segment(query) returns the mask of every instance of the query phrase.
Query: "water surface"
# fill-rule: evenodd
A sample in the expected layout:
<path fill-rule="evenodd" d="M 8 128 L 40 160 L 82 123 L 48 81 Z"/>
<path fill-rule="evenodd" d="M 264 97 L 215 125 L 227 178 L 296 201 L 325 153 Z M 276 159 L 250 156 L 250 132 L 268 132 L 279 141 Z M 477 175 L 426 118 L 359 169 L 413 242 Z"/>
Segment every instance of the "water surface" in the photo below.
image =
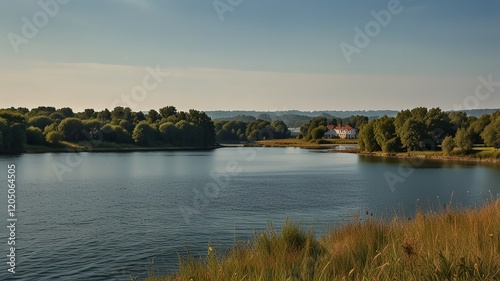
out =
<path fill-rule="evenodd" d="M 499 166 L 437 161 L 419 163 L 413 168 L 398 159 L 385 159 L 338 153 L 324 153 L 312 150 L 293 148 L 225 148 L 212 151 L 56 154 L 32 154 L 0 158 L 0 166 L 4 171 L 1 178 L 6 187 L 7 164 L 13 163 L 17 165 L 18 187 L 17 271 L 16 280 L 129 280 L 128 274 L 144 277 L 149 263 L 154 258 L 155 266 L 162 270 L 176 265 L 178 254 L 185 255 L 188 249 L 197 254 L 206 254 L 209 243 L 220 248 L 230 247 L 236 234 L 237 239 L 249 239 L 255 229 L 265 229 L 268 220 L 279 226 L 287 217 L 309 226 L 314 226 L 318 234 L 327 231 L 328 227 L 342 224 L 351 219 L 353 214 L 369 212 L 378 215 L 388 215 L 405 210 L 405 215 L 411 217 L 418 202 L 425 207 L 446 204 L 453 193 L 453 203 L 462 206 L 472 206 L 480 204 L 491 195 L 495 197 L 500 193 L 500 170 Z M 2 227 L 1 236 L 3 256 L 7 254 L 7 229 Z M 60 182 L 53 167 L 67 166 Z M 12 280 L 5 267 L 0 274 L 0 280 Z M 6 189 L 4 189 L 0 209 L 6 211 Z M 388 184 L 387 175 L 398 178 L 393 185 Z"/>

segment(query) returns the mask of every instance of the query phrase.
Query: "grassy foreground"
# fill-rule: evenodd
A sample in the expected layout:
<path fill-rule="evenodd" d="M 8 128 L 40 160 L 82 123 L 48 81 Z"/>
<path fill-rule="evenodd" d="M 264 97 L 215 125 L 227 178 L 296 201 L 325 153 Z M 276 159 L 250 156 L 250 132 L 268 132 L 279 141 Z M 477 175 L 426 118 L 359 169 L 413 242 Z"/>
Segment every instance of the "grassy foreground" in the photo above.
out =
<path fill-rule="evenodd" d="M 208 256 L 204 258 L 189 257 L 181 260 L 179 270 L 172 275 L 162 276 L 150 270 L 148 281 L 161 280 L 337 280 L 500 280 L 500 200 L 495 200 L 480 208 L 459 211 L 455 210 L 444 210 L 438 214 L 434 213 L 420 213 L 411 221 L 396 218 L 389 222 L 380 221 L 368 216 L 363 220 L 358 219 L 342 227 L 332 230 L 329 234 L 316 239 L 311 231 L 306 230 L 286 220 L 279 232 L 271 226 L 266 232 L 256 234 L 252 240 L 238 244 L 223 254 L 208 246 Z"/>

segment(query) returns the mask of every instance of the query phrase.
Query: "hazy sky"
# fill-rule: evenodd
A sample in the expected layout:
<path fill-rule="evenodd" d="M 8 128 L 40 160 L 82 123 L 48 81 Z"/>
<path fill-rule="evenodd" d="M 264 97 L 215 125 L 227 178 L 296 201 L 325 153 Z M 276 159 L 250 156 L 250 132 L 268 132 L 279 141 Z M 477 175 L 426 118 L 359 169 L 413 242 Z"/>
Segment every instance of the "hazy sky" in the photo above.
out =
<path fill-rule="evenodd" d="M 478 76 L 500 82 L 500 1 L 464 0 L 318 0 L 314 1 L 296 0 L 163 0 L 62 0 L 14 1 L 0 0 L 0 107 L 23 106 L 31 108 L 41 105 L 68 106 L 78 111 L 88 108 L 102 109 L 122 105 L 141 111 L 173 104 L 183 111 L 192 108 L 203 110 L 225 109 L 268 110 L 308 110 L 399 109 L 423 106 L 451 109 L 464 104 L 468 107 L 487 108 L 500 108 L 500 83 L 482 87 Z M 159 72 L 156 80 L 149 72 Z M 478 87 L 481 99 L 474 95 Z"/>

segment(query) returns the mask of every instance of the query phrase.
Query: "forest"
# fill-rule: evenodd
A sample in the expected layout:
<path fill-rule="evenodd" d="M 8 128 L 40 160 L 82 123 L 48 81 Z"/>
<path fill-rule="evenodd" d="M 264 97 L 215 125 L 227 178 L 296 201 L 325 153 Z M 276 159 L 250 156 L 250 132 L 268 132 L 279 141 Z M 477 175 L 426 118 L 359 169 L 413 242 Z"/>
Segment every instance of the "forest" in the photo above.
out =
<path fill-rule="evenodd" d="M 141 147 L 169 147 L 214 148 L 218 142 L 249 142 L 263 140 L 290 138 L 290 132 L 287 123 L 302 124 L 298 138 L 307 141 L 323 139 L 327 125 L 349 125 L 359 130 L 358 141 L 360 152 L 398 152 L 432 150 L 443 150 L 447 155 L 456 148 L 466 154 L 473 150 L 474 145 L 483 145 L 496 148 L 500 148 L 500 111 L 478 117 L 468 115 L 464 112 L 447 112 L 437 108 L 420 107 L 401 111 L 394 117 L 385 116 L 370 120 L 365 116 L 358 115 L 345 118 L 337 118 L 327 114 L 307 120 L 291 115 L 284 120 L 276 119 L 267 114 L 260 114 L 257 118 L 245 115 L 239 115 L 223 120 L 212 120 L 206 113 L 192 109 L 187 112 L 179 111 L 173 106 L 166 106 L 158 110 L 152 109 L 147 112 L 133 111 L 127 107 L 116 107 L 111 111 L 107 109 L 96 111 L 90 108 L 78 113 L 67 107 L 57 109 L 49 106 L 41 106 L 30 110 L 26 108 L 16 108 L 0 109 L 0 154 L 23 153 L 28 145 L 51 148 L 70 147 L 74 144 L 88 144 L 96 143 L 123 144 Z"/>
<path fill-rule="evenodd" d="M 276 120 L 272 122 L 260 119 L 253 121 L 215 121 L 216 138 L 217 142 L 242 142 L 275 139 L 289 138 L 290 133 L 286 124 L 280 120 Z"/>
<path fill-rule="evenodd" d="M 500 111 L 483 115 L 478 118 L 459 111 L 447 112 L 443 111 L 439 108 L 431 108 L 420 107 L 410 110 L 402 110 L 394 117 L 385 116 L 372 120 L 361 127 L 358 138 L 359 150 L 365 152 L 384 151 L 382 152 L 430 151 L 442 149 L 444 153 L 449 155 L 454 148 L 458 148 L 461 153 L 466 154 L 472 151 L 475 144 L 483 145 L 496 148 L 500 148 Z"/>
<path fill-rule="evenodd" d="M 100 111 L 89 109 L 75 113 L 72 109 L 67 107 L 58 109 L 48 106 L 41 106 L 30 110 L 26 108 L 16 108 L 0 109 L 0 154 L 25 152 L 26 145 L 54 147 L 63 147 L 69 144 L 84 144 L 102 142 L 136 145 L 143 147 L 183 147 L 210 148 L 215 146 L 215 129 L 214 124 L 209 116 L 203 112 L 192 109 L 187 112 L 179 111 L 173 106 L 162 107 L 157 111 L 152 109 L 145 114 L 140 111 L 135 112 L 127 107 L 115 107 L 111 112 L 107 109 Z"/>

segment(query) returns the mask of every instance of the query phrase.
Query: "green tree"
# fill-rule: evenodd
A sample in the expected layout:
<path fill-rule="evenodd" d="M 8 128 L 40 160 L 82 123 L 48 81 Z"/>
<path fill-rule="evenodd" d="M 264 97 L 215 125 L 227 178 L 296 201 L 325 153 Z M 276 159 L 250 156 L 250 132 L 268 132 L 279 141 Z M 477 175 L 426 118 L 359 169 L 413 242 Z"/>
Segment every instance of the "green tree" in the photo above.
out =
<path fill-rule="evenodd" d="M 240 121 L 236 121 L 232 120 L 233 121 L 218 121 L 214 123 L 216 134 L 216 140 L 220 142 L 233 141 L 237 141 L 246 140 L 246 136 L 245 134 L 247 127 L 248 123 Z"/>
<path fill-rule="evenodd" d="M 54 122 L 58 123 L 62 120 L 66 118 L 64 115 L 59 112 L 53 112 L 55 113 L 51 113 L 48 117 L 52 119 Z"/>
<path fill-rule="evenodd" d="M 360 131 L 358 136 L 358 140 L 359 150 L 362 151 L 369 152 L 378 151 L 381 149 L 376 140 L 375 137 L 374 125 L 376 121 L 374 120 L 373 120 L 368 123 L 362 126 L 361 125 Z"/>
<path fill-rule="evenodd" d="M 450 122 L 452 126 L 453 130 L 452 134 L 455 135 L 459 128 L 467 128 L 468 126 L 467 122 L 468 122 L 467 114 L 464 112 L 459 111 L 455 111 L 449 113 Z"/>
<path fill-rule="evenodd" d="M 255 120 L 257 121 L 250 122 L 247 127 L 246 132 L 247 139 L 251 141 L 267 139 L 273 139 L 274 137 L 274 130 L 271 125 L 268 121 L 260 120 Z"/>
<path fill-rule="evenodd" d="M 471 123 L 469 127 L 469 131 L 472 135 L 472 136 L 474 143 L 484 143 L 484 141 L 481 135 L 485 129 L 491 122 L 492 120 L 491 115 L 487 114 L 484 114 L 478 119 Z"/>
<path fill-rule="evenodd" d="M 131 121 L 127 120 L 122 120 L 119 122 L 119 126 L 120 126 L 125 129 L 125 130 L 131 134 L 132 133 L 134 128 L 135 128 L 134 124 Z"/>
<path fill-rule="evenodd" d="M 7 110 L 0 110 L 0 120 L 2 124 L 0 125 L 2 140 L 2 147 L 0 149 L 1 152 L 6 153 L 20 153 L 24 151 L 24 145 L 26 141 L 26 119 L 23 115 L 18 112 L 14 110 L 9 109 Z"/>
<path fill-rule="evenodd" d="M 180 133 L 177 128 L 174 124 L 170 122 L 165 122 L 167 123 L 162 123 L 159 128 L 160 135 L 163 142 L 169 144 L 176 145 L 178 142 L 179 135 Z"/>
<path fill-rule="evenodd" d="M 83 120 L 82 122 L 84 126 L 83 132 L 88 139 L 93 140 L 97 140 L 101 138 L 102 136 L 101 127 L 102 129 L 103 123 L 98 119 L 90 119 L 86 120 Z"/>
<path fill-rule="evenodd" d="M 401 150 L 401 140 L 397 137 L 394 122 L 395 118 L 384 116 L 383 117 L 374 121 L 373 124 L 374 136 L 377 143 L 381 148 L 383 152 L 395 152 Z"/>
<path fill-rule="evenodd" d="M 492 116 L 492 122 L 486 126 L 481 134 L 481 136 L 487 146 L 491 146 L 496 148 L 500 148 L 500 114 L 496 118 Z"/>
<path fill-rule="evenodd" d="M 132 142 L 132 140 L 131 136 L 128 131 L 119 125 L 107 124 L 102 127 L 101 132 L 102 130 L 102 137 L 103 141 L 107 142 L 120 143 L 128 143 Z"/>
<path fill-rule="evenodd" d="M 97 113 L 97 119 L 101 120 L 102 122 L 106 123 L 110 121 L 112 116 L 110 111 L 107 108 Z"/>
<path fill-rule="evenodd" d="M 17 107 L 19 108 L 15 109 L 15 111 L 21 114 L 26 116 L 29 112 L 30 110 L 28 108 L 24 107 Z"/>
<path fill-rule="evenodd" d="M 467 153 L 473 150 L 473 143 L 471 134 L 464 128 L 460 128 L 457 132 L 455 138 L 455 142 L 456 146 L 460 149 L 462 153 Z"/>
<path fill-rule="evenodd" d="M 93 109 L 85 109 L 80 116 L 80 117 L 82 120 L 94 118 L 94 116 L 95 110 Z"/>
<path fill-rule="evenodd" d="M 74 117 L 74 113 L 72 109 L 68 107 L 64 107 L 59 109 L 55 112 L 61 113 L 60 114 L 66 118 Z"/>
<path fill-rule="evenodd" d="M 119 124 L 119 122 L 123 119 L 124 119 L 125 112 L 124 111 L 124 107 L 118 106 L 116 106 L 111 112 L 111 122 L 114 124 Z"/>
<path fill-rule="evenodd" d="M 58 127 L 58 131 L 61 132 L 62 136 L 63 136 L 63 140 L 71 142 L 77 142 L 85 139 L 84 131 L 85 129 L 84 125 L 81 119 L 80 119 L 73 117 L 69 117 L 71 118 L 66 118 L 62 120 Z"/>
<path fill-rule="evenodd" d="M 286 124 L 281 120 L 276 120 L 272 122 L 271 125 L 275 131 L 274 138 L 279 139 L 289 138 L 290 134 L 290 133 Z"/>
<path fill-rule="evenodd" d="M 428 111 L 429 110 L 425 107 L 419 107 L 412 109 L 411 112 L 412 117 L 419 121 L 424 122 L 426 118 Z"/>
<path fill-rule="evenodd" d="M 175 124 L 175 126 L 178 130 L 179 134 L 179 139 L 181 140 L 181 144 L 184 146 L 191 146 L 192 144 L 193 139 L 195 131 L 194 128 L 194 124 L 190 123 L 185 120 L 182 120 Z"/>
<path fill-rule="evenodd" d="M 324 116 L 320 116 L 310 120 L 307 124 L 303 125 L 300 129 L 300 132 L 305 136 L 305 140 L 308 141 L 312 139 L 313 139 L 312 132 L 314 129 L 320 126 L 327 126 L 328 121 L 327 118 L 323 117 Z"/>
<path fill-rule="evenodd" d="M 35 145 L 43 145 L 45 142 L 45 137 L 41 129 L 37 127 L 32 126 L 26 129 L 26 140 L 28 144 Z"/>
<path fill-rule="evenodd" d="M 43 133 L 45 135 L 46 135 L 51 132 L 53 131 L 57 131 L 58 129 L 58 125 L 55 123 L 53 123 L 49 125 L 44 128 Z"/>
<path fill-rule="evenodd" d="M 449 135 L 454 134 L 454 129 L 453 131 L 452 126 L 450 123 L 450 119 L 448 113 L 444 112 L 439 108 L 431 108 L 427 113 L 424 119 L 425 124 L 427 128 L 427 134 L 435 143 L 435 147 L 440 144 L 441 144 L 445 136 Z"/>
<path fill-rule="evenodd" d="M 407 119 L 401 129 L 400 133 L 400 137 L 403 148 L 405 148 L 409 151 L 415 151 L 422 150 L 424 147 L 423 142 L 427 137 L 425 124 L 420 120 L 414 117 L 410 117 L 412 118 Z"/>
<path fill-rule="evenodd" d="M 326 133 L 326 127 L 321 125 L 313 129 L 311 133 L 311 139 L 321 139 L 323 138 L 325 133 Z"/>
<path fill-rule="evenodd" d="M 132 134 L 132 138 L 135 143 L 142 146 L 151 146 L 155 138 L 155 132 L 154 130 L 147 121 L 140 121 L 135 127 Z"/>
<path fill-rule="evenodd" d="M 133 122 L 136 124 L 142 121 L 145 121 L 146 119 L 146 117 L 142 111 L 140 111 L 132 113 Z"/>
<path fill-rule="evenodd" d="M 38 128 L 43 131 L 45 128 L 47 126 L 53 123 L 52 119 L 46 116 L 34 116 L 36 117 L 31 117 L 28 122 L 28 126 L 33 126 Z"/>
<path fill-rule="evenodd" d="M 167 118 L 171 116 L 175 116 L 177 114 L 177 110 L 175 106 L 168 106 L 159 109 L 159 112 L 162 117 L 166 119 Z"/>
<path fill-rule="evenodd" d="M 400 113 L 399 111 L 395 118 L 394 123 L 396 131 L 397 136 L 401 139 L 402 133 L 403 135 L 404 128 L 403 128 L 406 121 L 412 117 L 412 114 L 410 110 L 402 110 Z"/>
<path fill-rule="evenodd" d="M 193 122 L 196 127 L 195 131 L 197 132 L 197 142 L 200 146 L 207 147 L 213 147 L 215 144 L 215 127 L 210 117 L 206 113 L 197 110 L 191 109 L 186 116 L 186 121 Z"/>
<path fill-rule="evenodd" d="M 63 135 L 59 132 L 55 131 L 50 131 L 45 137 L 46 141 L 51 144 L 58 144 L 63 139 Z"/>
<path fill-rule="evenodd" d="M 449 156 L 453 150 L 455 146 L 455 143 L 452 136 L 446 136 L 443 141 L 441 147 L 442 145 L 442 150 L 444 154 Z"/>
<path fill-rule="evenodd" d="M 160 120 L 160 115 L 156 110 L 152 109 L 150 109 L 146 117 L 148 122 L 151 124 L 157 122 L 155 121 Z"/>
<path fill-rule="evenodd" d="M 27 115 L 28 117 L 43 116 L 48 116 L 56 111 L 55 107 L 52 107 L 40 106 L 36 108 L 33 108 Z"/>

